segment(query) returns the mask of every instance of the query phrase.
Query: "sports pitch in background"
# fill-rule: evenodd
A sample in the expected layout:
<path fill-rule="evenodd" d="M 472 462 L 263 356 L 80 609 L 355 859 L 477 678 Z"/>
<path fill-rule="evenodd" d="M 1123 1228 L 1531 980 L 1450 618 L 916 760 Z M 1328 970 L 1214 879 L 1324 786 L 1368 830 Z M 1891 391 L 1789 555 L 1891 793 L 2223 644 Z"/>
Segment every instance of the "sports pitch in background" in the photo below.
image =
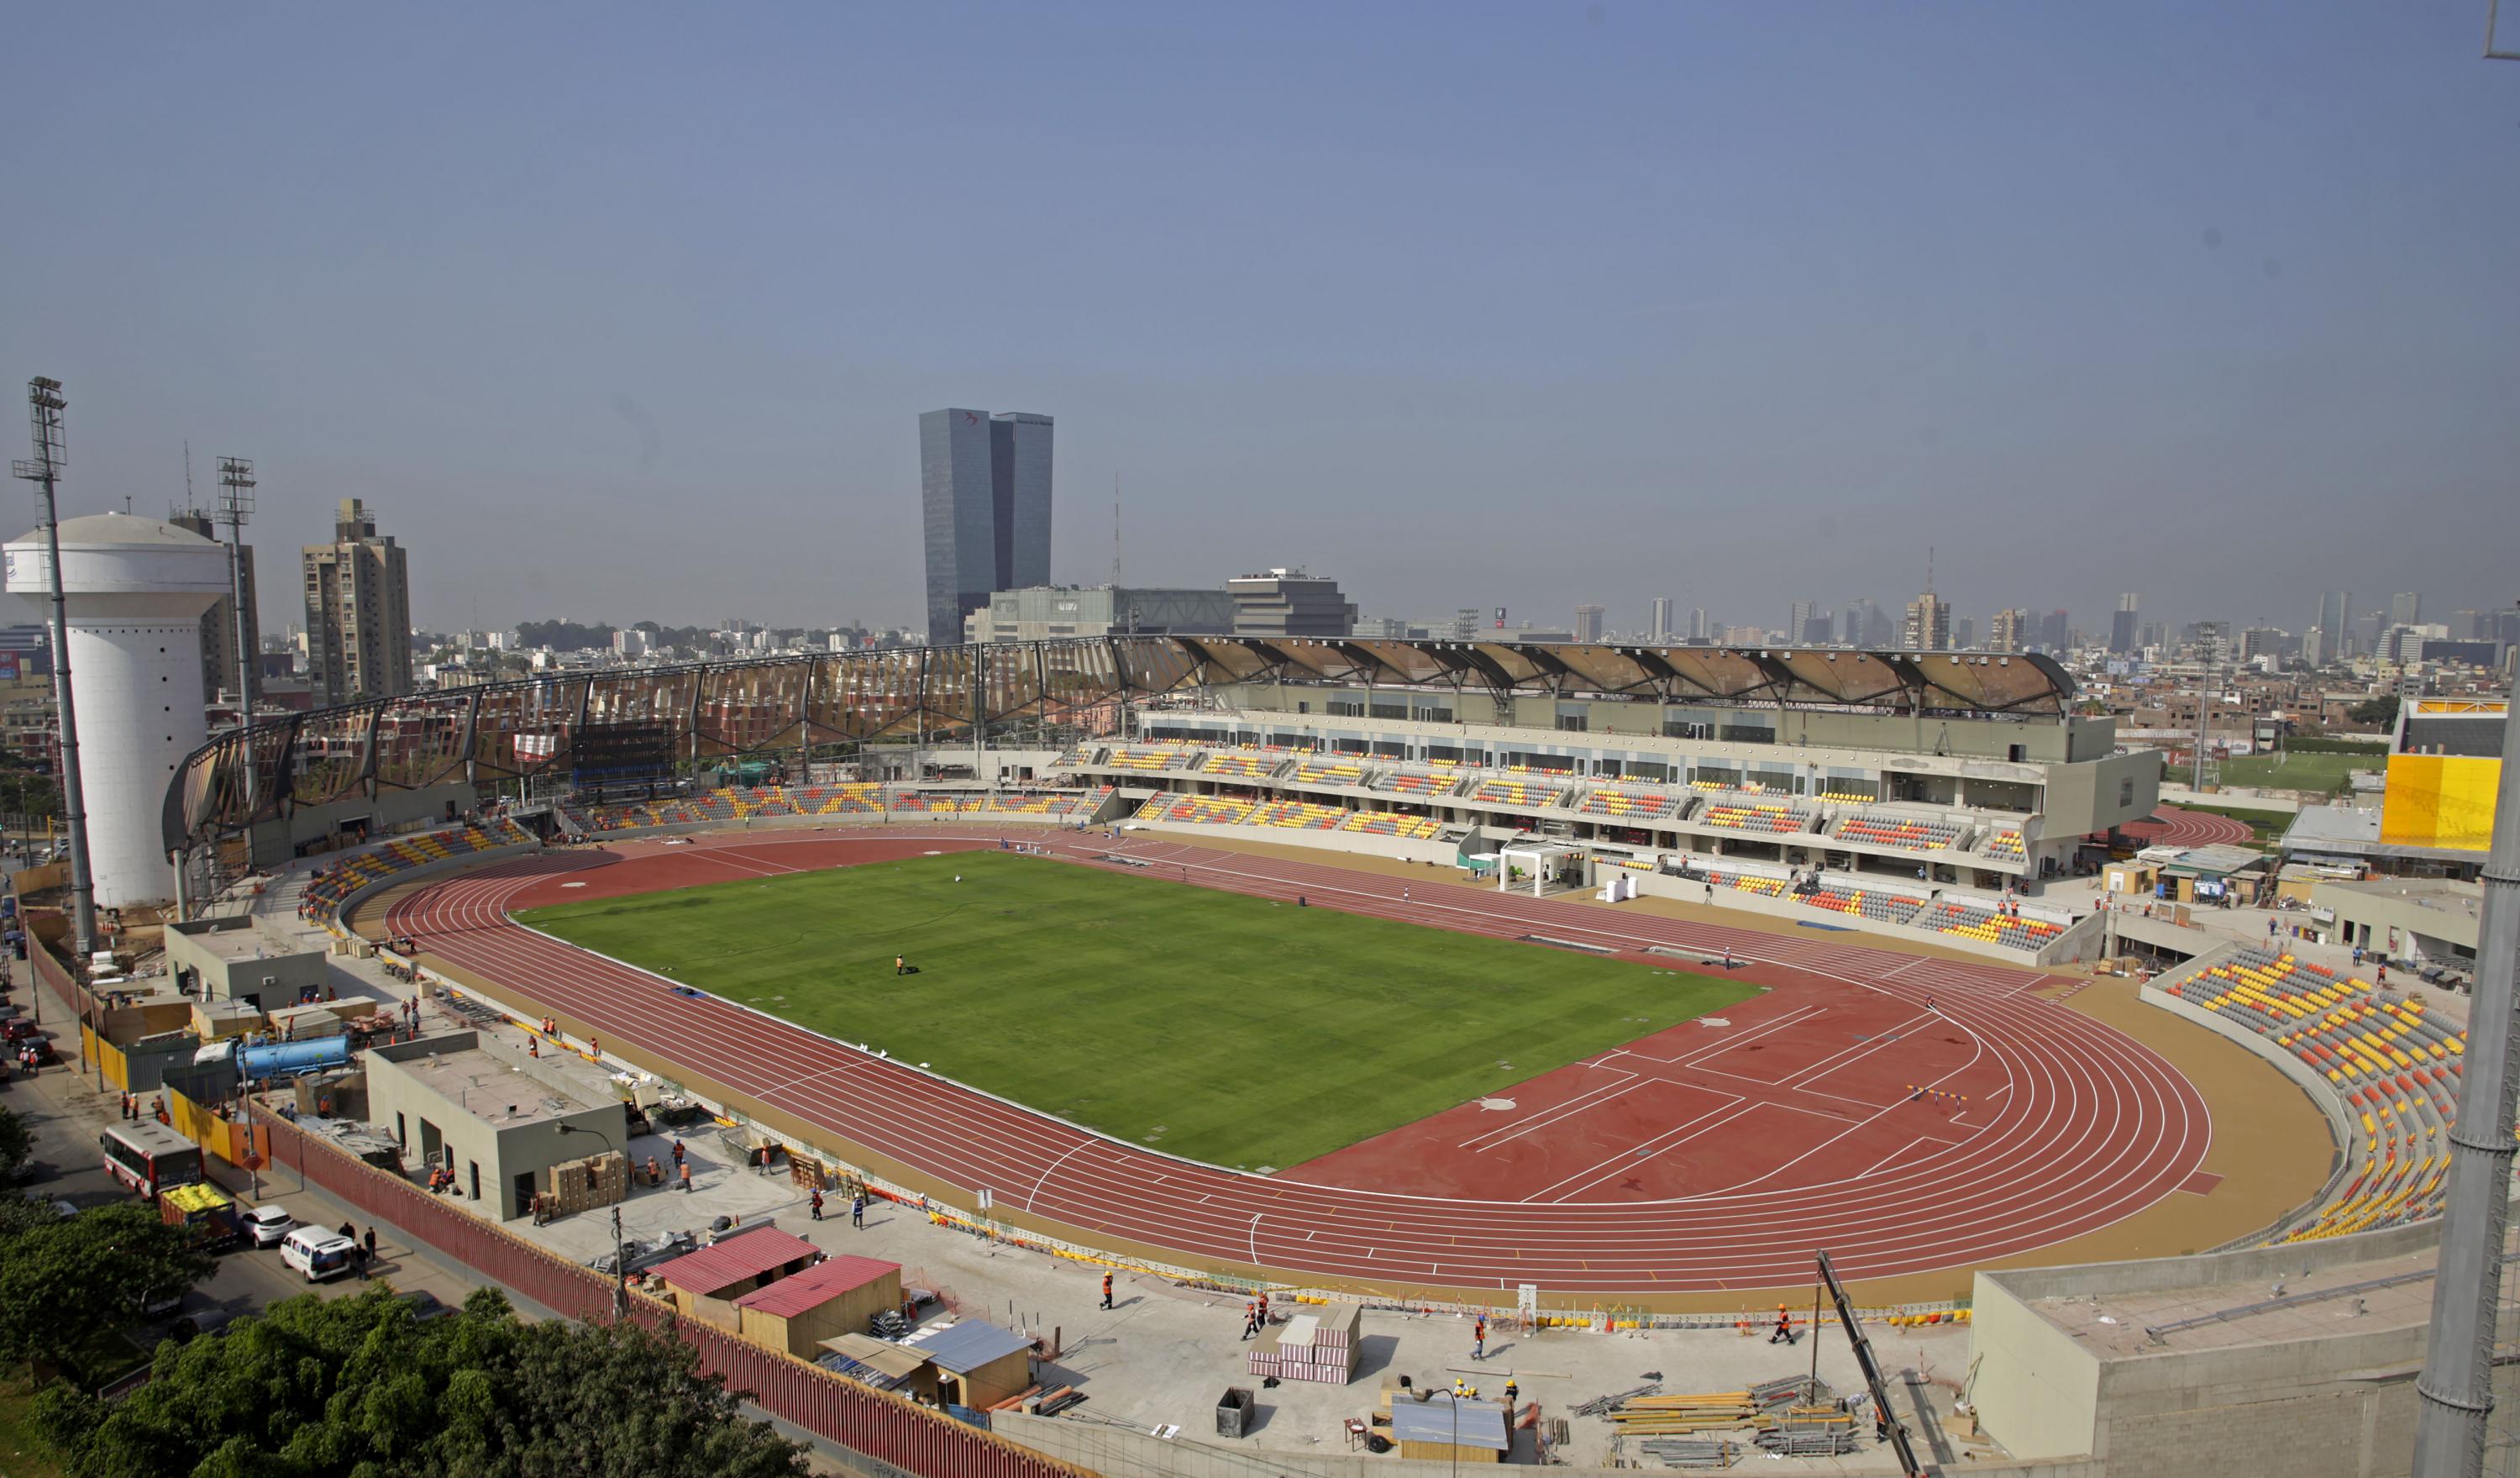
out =
<path fill-rule="evenodd" d="M 1754 989 L 1732 982 L 1559 950 L 998 853 L 966 853 L 528 910 L 519 920 L 573 943 L 850 1042 L 864 1042 L 979 1088 L 1149 1147 L 1234 1168 L 1286 1168 L 1745 998 Z M 906 955 L 920 973 L 896 977 L 894 956 Z"/>

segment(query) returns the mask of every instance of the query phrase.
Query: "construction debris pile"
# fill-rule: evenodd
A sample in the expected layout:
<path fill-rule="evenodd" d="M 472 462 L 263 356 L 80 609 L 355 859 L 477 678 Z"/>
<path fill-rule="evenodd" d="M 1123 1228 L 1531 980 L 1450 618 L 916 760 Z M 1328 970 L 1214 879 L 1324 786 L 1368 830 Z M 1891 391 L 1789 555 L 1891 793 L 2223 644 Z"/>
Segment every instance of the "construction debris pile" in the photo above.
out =
<path fill-rule="evenodd" d="M 1844 1455 L 1856 1450 L 1856 1421 L 1846 1403 L 1835 1398 L 1827 1383 L 1797 1375 L 1732 1392 L 1663 1395 L 1658 1383 L 1597 1398 L 1576 1409 L 1579 1414 L 1603 1416 L 1616 1428 L 1613 1450 L 1623 1460 L 1631 1456 L 1672 1467 L 1728 1467 L 1744 1455 L 1744 1444 L 1706 1435 L 1743 1428 L 1755 1429 L 1749 1443 L 1759 1451 L 1783 1456 Z"/>

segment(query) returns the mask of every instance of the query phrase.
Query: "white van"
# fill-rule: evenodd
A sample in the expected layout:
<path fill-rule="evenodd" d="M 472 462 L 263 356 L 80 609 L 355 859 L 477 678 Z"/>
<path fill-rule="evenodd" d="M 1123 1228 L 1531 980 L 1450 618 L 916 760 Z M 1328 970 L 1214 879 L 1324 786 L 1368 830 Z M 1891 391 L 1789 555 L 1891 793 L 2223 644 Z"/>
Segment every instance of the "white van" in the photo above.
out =
<path fill-rule="evenodd" d="M 358 1245 L 335 1231 L 317 1226 L 299 1226 L 281 1242 L 281 1258 L 285 1266 L 299 1271 L 307 1282 L 320 1281 L 350 1270 Z"/>

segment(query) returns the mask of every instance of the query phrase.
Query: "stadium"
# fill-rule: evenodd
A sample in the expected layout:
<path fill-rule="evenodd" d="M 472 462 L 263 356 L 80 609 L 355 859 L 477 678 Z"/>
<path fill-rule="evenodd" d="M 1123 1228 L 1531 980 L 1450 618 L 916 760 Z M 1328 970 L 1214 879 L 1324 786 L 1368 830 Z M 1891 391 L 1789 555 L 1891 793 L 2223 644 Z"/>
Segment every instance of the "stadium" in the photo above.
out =
<path fill-rule="evenodd" d="M 2284 1455 L 2311 1473 L 2402 1468 L 2424 1319 L 2465 1032 L 2454 1005 L 2395 993 L 2270 945 L 2216 947 L 2155 981 L 2090 972 L 2114 952 L 2111 917 L 2065 885 L 2144 840 L 2210 846 L 2228 823 L 2159 807 L 2159 755 L 2119 751 L 2110 719 L 2077 715 L 2071 678 L 2038 655 L 1166 636 L 933 648 L 551 676 L 322 710 L 223 736 L 190 757 L 166 796 L 164 841 L 196 898 L 266 878 L 274 905 L 401 951 L 447 989 L 663 1079 L 940 1222 L 1186 1279 L 1578 1320 L 1726 1322 L 1831 1260 L 1860 1306 L 1894 1319 L 1974 1321 L 1970 1407 L 2010 1455 L 2179 1472 Z"/>

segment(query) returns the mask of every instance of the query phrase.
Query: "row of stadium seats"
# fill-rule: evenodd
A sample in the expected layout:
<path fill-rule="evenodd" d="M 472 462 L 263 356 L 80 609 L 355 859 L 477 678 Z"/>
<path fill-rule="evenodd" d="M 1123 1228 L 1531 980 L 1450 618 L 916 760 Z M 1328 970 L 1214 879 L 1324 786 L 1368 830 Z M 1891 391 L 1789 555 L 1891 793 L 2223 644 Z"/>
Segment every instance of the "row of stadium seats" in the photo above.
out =
<path fill-rule="evenodd" d="M 1272 826 L 1290 829 L 1327 831 L 1339 829 L 1350 813 L 1340 808 L 1294 800 L 1279 800 L 1264 803 L 1246 818 L 1247 824 Z"/>
<path fill-rule="evenodd" d="M 1497 777 L 1482 780 L 1469 791 L 1467 799 L 1473 803 L 1499 804 L 1534 808 L 1552 808 L 1562 804 L 1571 793 L 1571 786 L 1553 781 Z"/>
<path fill-rule="evenodd" d="M 315 873 L 300 896 L 298 917 L 319 923 L 335 920 L 341 902 L 352 894 L 392 878 L 395 874 L 427 863 L 502 847 L 532 843 L 534 836 L 511 818 L 502 817 L 497 820 L 399 838 Z"/>
<path fill-rule="evenodd" d="M 1812 832 L 1816 824 L 1810 812 L 1779 803 L 1708 802 L 1694 818 L 1701 824 L 1718 829 L 1781 834 Z"/>
<path fill-rule="evenodd" d="M 2441 1213 L 2448 1132 L 2455 1120 L 2457 1082 L 2465 1046 L 2464 1033 L 2429 1015 L 2419 1000 L 2396 998 L 2363 982 L 2274 949 L 2250 947 L 2170 988 L 2172 993 L 2267 1037 L 2335 1085 L 2362 1132 L 2363 1156 L 2358 1173 L 2310 1224 L 2290 1231 L 2283 1240 L 2320 1239 L 2433 1217 Z"/>
<path fill-rule="evenodd" d="M 724 788 L 694 797 L 589 807 L 563 802 L 562 811 L 582 830 L 597 833 L 770 817 L 897 813 L 1016 814 L 1058 816 L 1090 816 L 1112 793 L 1113 787 L 1029 792 L 886 789 L 871 782 L 803 787 Z"/>
<path fill-rule="evenodd" d="M 2006 861 L 2021 861 L 2026 859 L 2026 850 L 2023 835 L 2018 829 L 2003 829 L 1995 833 L 1984 850 L 1985 855 L 1993 859 Z"/>
<path fill-rule="evenodd" d="M 1214 751 L 1199 764 L 1197 772 L 1203 775 L 1254 780 L 1269 778 L 1284 763 L 1283 760 L 1244 751 Z"/>
<path fill-rule="evenodd" d="M 1927 902 L 1922 899 L 1868 890 L 1843 890 L 1824 887 L 1800 896 L 1800 901 L 1814 907 L 1856 915 L 1885 923 L 1902 924 L 1909 923 Z"/>
<path fill-rule="evenodd" d="M 1936 905 L 1916 921 L 1920 926 L 1948 935 L 1991 943 L 2027 951 L 2036 951 L 2064 932 L 2063 926 L 2041 919 L 2008 915 L 1995 908 L 1965 903 L 1947 902 Z"/>
<path fill-rule="evenodd" d="M 1834 833 L 1839 838 L 1902 851 L 1924 852 L 1938 851 L 1955 845 L 1965 829 L 1949 823 L 1866 813 L 1848 817 L 1839 822 Z"/>
<path fill-rule="evenodd" d="M 1354 762 L 1334 759 L 1317 759 L 1298 762 L 1289 778 L 1298 783 L 1348 786 L 1363 786 L 1367 773 L 1364 766 Z"/>
<path fill-rule="evenodd" d="M 1391 836 L 1411 840 L 1432 840 L 1440 829 L 1440 824 L 1434 817 L 1397 812 L 1360 810 L 1349 814 L 1338 828 L 1341 832 Z"/>
<path fill-rule="evenodd" d="M 1103 758 L 1103 767 L 1134 771 L 1156 772 L 1180 769 L 1188 765 L 1196 751 L 1178 746 L 1159 745 L 1114 748 Z"/>
<path fill-rule="evenodd" d="M 1140 821 L 1184 824 L 1238 824 L 1247 820 L 1257 806 L 1251 800 L 1168 794 L 1158 794 L 1142 805 L 1133 817 Z"/>
<path fill-rule="evenodd" d="M 1425 772 L 1395 770 L 1385 772 L 1374 779 L 1371 788 L 1391 793 L 1426 797 L 1438 797 L 1452 794 L 1461 782 L 1461 776 L 1455 769 L 1440 767 Z"/>
<path fill-rule="evenodd" d="M 1711 871 L 1705 875 L 1708 882 L 1717 887 L 1733 889 L 1772 898 L 1784 896 L 1789 886 L 1787 880 L 1752 874 L 1715 872 Z"/>
<path fill-rule="evenodd" d="M 1645 822 L 1675 818 L 1680 814 L 1685 798 L 1660 790 L 1636 790 L 1602 786 L 1592 790 L 1579 808 L 1579 813 L 1623 821 Z"/>

